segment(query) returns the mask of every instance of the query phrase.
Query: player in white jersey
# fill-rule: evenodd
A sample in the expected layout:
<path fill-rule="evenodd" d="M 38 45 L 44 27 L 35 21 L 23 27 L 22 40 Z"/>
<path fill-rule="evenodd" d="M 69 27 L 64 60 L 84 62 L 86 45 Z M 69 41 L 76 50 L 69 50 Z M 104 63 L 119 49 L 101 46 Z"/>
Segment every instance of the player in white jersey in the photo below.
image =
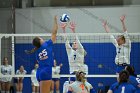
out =
<path fill-rule="evenodd" d="M 86 50 L 85 52 L 84 48 L 80 42 L 77 35 L 74 36 L 75 39 L 73 43 L 72 42 L 72 46 L 70 46 L 70 43 L 67 37 L 63 37 L 66 39 L 66 43 L 65 44 L 68 57 L 70 70 L 70 73 L 73 73 L 74 71 L 83 70 L 81 71 L 85 70 L 82 68 L 85 67 L 84 62 L 84 58 L 86 54 Z M 71 22 L 70 25 L 70 27 L 69 28 L 73 31 L 71 32 L 75 33 L 75 24 Z M 61 23 L 61 27 L 63 30 L 64 33 L 65 31 L 65 29 L 67 25 L 66 23 Z"/>
<path fill-rule="evenodd" d="M 39 66 L 38 64 L 35 64 L 34 68 L 31 73 L 31 74 L 35 76 L 33 77 L 31 77 L 32 87 L 32 93 L 39 93 L 39 83 L 36 78 L 36 72 Z"/>
<path fill-rule="evenodd" d="M 95 93 L 95 91 L 90 83 L 87 82 L 85 78 L 85 73 L 84 72 L 79 70 L 79 71 L 76 72 L 76 81 L 69 85 L 68 92 L 66 93 Z"/>
<path fill-rule="evenodd" d="M 1 65 L 1 74 L 4 75 L 11 75 L 12 73 L 12 66 L 8 64 L 8 58 L 6 57 L 4 57 L 3 65 Z M 1 83 L 2 87 L 1 85 L 2 89 L 2 93 L 6 93 L 4 92 L 9 93 L 10 88 L 10 84 L 12 79 L 11 77 L 2 77 L 1 79 Z"/>
<path fill-rule="evenodd" d="M 111 34 L 110 38 L 112 41 L 112 42 L 116 48 L 116 52 L 115 63 L 117 66 L 116 74 L 117 73 L 118 74 L 121 70 L 125 68 L 125 66 L 130 64 L 130 58 L 131 46 L 131 42 L 129 36 L 127 32 L 127 30 L 125 26 L 124 19 L 125 21 L 125 16 L 124 15 L 120 17 L 121 22 L 123 27 L 124 34 L 119 36 L 116 38 L 112 35 Z M 103 25 L 107 33 L 109 33 L 109 27 L 107 26 L 107 22 L 105 21 L 104 23 L 103 21 Z"/>
<path fill-rule="evenodd" d="M 19 77 L 15 78 L 16 87 L 16 91 L 18 91 L 15 93 L 22 93 L 23 83 L 23 81 L 24 77 Z M 20 66 L 19 70 L 16 71 L 16 75 L 24 75 L 28 72 L 25 70 L 24 71 L 24 66 Z"/>
<path fill-rule="evenodd" d="M 54 66 L 52 68 L 52 82 L 51 89 L 51 93 L 54 93 L 54 88 L 56 88 L 56 93 L 60 93 L 59 88 L 60 82 L 59 78 L 60 80 L 60 70 L 63 64 L 60 64 L 58 67 L 57 64 L 56 60 L 54 60 Z"/>

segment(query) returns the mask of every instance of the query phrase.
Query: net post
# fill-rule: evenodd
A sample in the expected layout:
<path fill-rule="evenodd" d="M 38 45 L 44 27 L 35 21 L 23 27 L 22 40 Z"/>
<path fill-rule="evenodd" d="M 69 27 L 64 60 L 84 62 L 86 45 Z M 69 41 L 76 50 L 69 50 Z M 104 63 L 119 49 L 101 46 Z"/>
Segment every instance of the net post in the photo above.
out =
<path fill-rule="evenodd" d="M 1 51 L 0 56 L 0 77 L 1 75 L 1 61 L 2 63 L 1 59 L 2 61 L 1 56 L 2 55 L 1 48 L 1 40 L 2 42 L 1 38 L 2 40 L 2 35 L 0 35 L 0 53 Z"/>
<path fill-rule="evenodd" d="M 16 75 L 15 74 L 15 48 L 14 50 L 15 46 L 14 47 L 15 42 L 14 35 L 12 35 L 12 76 Z"/>

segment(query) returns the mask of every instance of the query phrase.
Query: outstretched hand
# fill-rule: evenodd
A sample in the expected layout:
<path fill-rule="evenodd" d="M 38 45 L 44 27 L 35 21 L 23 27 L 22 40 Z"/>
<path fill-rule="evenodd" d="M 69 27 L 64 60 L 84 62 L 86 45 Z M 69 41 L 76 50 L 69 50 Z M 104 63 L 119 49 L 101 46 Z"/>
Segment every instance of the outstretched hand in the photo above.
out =
<path fill-rule="evenodd" d="M 123 14 L 120 18 L 121 22 L 124 22 L 126 16 L 124 15 Z"/>
<path fill-rule="evenodd" d="M 107 23 L 107 21 L 105 20 L 103 20 L 102 24 L 105 29 L 106 32 L 109 33 L 109 29 Z"/>
<path fill-rule="evenodd" d="M 61 29 L 62 27 L 63 33 L 65 33 L 65 28 L 66 30 L 67 23 L 65 23 L 61 22 L 60 25 Z"/>
<path fill-rule="evenodd" d="M 107 21 L 105 20 L 103 20 L 102 23 L 103 26 L 106 26 L 107 25 Z"/>
<path fill-rule="evenodd" d="M 73 31 L 71 32 L 75 33 L 75 29 L 76 25 L 74 22 L 70 22 L 70 26 L 68 27 Z"/>
<path fill-rule="evenodd" d="M 55 14 L 54 18 L 54 22 L 55 26 L 54 24 L 54 29 L 56 29 L 57 31 L 58 27 L 57 20 L 57 16 Z"/>

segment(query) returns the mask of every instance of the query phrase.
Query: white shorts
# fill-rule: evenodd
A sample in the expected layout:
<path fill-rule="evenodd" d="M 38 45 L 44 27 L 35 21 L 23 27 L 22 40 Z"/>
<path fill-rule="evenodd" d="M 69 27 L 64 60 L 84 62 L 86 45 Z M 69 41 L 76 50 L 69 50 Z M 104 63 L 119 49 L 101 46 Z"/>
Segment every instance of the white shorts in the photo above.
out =
<path fill-rule="evenodd" d="M 39 83 L 37 82 L 32 82 L 32 85 L 37 86 L 39 86 Z"/>

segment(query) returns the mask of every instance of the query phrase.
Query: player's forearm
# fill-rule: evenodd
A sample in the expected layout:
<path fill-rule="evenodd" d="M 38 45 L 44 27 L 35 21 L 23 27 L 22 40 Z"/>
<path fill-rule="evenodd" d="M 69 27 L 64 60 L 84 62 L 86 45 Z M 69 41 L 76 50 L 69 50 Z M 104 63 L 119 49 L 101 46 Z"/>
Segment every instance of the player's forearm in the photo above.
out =
<path fill-rule="evenodd" d="M 53 30 L 52 31 L 52 37 L 51 38 L 54 43 L 56 40 L 56 36 L 58 29 L 57 19 L 55 15 Z"/>
<path fill-rule="evenodd" d="M 105 31 L 108 33 L 110 32 L 110 30 L 108 26 L 106 26 L 108 25 L 104 26 Z"/>
<path fill-rule="evenodd" d="M 83 47 L 80 41 L 79 40 L 77 35 L 75 35 L 75 38 L 79 48 L 82 49 L 83 49 Z"/>
<path fill-rule="evenodd" d="M 124 33 L 126 31 L 127 31 L 124 21 L 121 21 Z"/>

